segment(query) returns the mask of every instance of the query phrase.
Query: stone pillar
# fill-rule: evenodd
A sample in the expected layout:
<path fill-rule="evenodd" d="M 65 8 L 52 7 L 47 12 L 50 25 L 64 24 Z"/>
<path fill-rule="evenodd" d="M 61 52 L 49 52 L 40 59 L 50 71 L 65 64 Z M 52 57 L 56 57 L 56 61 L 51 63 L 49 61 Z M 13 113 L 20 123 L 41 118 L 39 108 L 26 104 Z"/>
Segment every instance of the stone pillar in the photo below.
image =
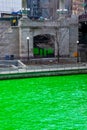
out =
<path fill-rule="evenodd" d="M 21 30 L 22 30 L 20 26 L 19 29 L 19 57 L 22 57 L 21 44 L 22 46 L 21 40 L 22 42 L 22 37 Z"/>
<path fill-rule="evenodd" d="M 58 55 L 58 53 L 59 41 L 58 29 L 55 29 L 55 44 L 54 42 L 55 46 L 55 50 L 54 48 L 55 52 L 55 57 L 59 56 Z"/>
<path fill-rule="evenodd" d="M 77 50 L 78 52 L 77 48 L 78 34 L 78 17 L 76 16 L 74 16 L 70 18 L 69 21 L 69 55 L 72 59 L 73 61 L 73 58 L 75 62 L 75 58 L 77 61 L 77 55 L 78 57 Z"/>
<path fill-rule="evenodd" d="M 59 39 L 59 52 L 60 56 L 68 56 L 69 54 L 69 28 L 67 27 L 62 27 L 60 28 L 59 29 L 59 36 L 60 34 Z"/>
<path fill-rule="evenodd" d="M 71 26 L 70 24 L 69 33 L 69 53 L 70 57 L 76 58 L 74 56 L 74 55 L 77 51 L 77 47 L 78 33 L 78 26 L 76 24 L 72 24 Z"/>
<path fill-rule="evenodd" d="M 29 56 L 31 57 L 35 56 L 33 54 L 33 31 L 31 29 L 29 32 L 29 39 L 30 37 L 29 42 Z"/>
<path fill-rule="evenodd" d="M 33 37 L 31 33 L 29 28 L 25 27 L 27 28 L 20 27 L 19 32 L 20 36 L 20 40 L 19 47 L 20 45 L 19 53 L 20 51 L 19 55 L 20 53 L 20 57 L 26 57 L 27 59 L 28 54 L 28 50 L 27 41 L 27 37 L 29 37 L 29 57 L 33 57 Z"/>

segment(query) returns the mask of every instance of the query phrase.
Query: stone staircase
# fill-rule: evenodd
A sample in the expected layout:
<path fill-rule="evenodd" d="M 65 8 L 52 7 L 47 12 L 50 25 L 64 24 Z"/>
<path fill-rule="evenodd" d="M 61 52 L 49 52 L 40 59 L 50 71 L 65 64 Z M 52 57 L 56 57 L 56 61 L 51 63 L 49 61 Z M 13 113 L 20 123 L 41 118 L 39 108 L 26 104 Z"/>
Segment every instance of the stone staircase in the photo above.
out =
<path fill-rule="evenodd" d="M 2 67 L 3 68 L 7 68 L 9 67 L 18 68 L 25 68 L 27 66 L 19 60 L 0 60 L 0 71 Z"/>

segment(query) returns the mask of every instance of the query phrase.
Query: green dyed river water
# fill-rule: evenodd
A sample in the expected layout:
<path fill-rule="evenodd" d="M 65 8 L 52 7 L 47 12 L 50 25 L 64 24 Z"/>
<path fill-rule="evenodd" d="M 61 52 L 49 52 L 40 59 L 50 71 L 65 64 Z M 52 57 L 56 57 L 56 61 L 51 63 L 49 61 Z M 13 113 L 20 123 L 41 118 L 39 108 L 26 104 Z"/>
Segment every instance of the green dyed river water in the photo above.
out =
<path fill-rule="evenodd" d="M 0 81 L 0 130 L 87 130 L 87 75 L 83 74 L 83 75 L 62 76 L 47 77 L 35 78 L 24 79 L 6 80 Z"/>

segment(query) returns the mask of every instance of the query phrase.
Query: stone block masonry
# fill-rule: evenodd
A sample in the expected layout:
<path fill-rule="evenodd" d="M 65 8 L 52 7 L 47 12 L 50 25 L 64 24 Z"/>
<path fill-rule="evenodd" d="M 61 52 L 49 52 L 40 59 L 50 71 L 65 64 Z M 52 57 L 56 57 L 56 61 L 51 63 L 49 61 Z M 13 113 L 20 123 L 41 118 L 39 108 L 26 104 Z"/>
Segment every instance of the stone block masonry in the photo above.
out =
<path fill-rule="evenodd" d="M 4 59 L 6 55 L 14 55 L 14 57 L 18 57 L 19 55 L 19 28 L 17 27 L 11 27 L 10 22 L 11 21 L 0 21 L 0 31 L 2 31 L 1 28 L 2 27 L 3 31 L 0 36 L 0 56 L 1 60 L 3 57 Z M 3 24 L 5 26 L 2 26 Z"/>
<path fill-rule="evenodd" d="M 34 57 L 33 53 L 34 41 L 34 37 L 42 35 L 47 34 L 54 36 L 54 41 L 53 41 L 55 53 L 54 52 L 55 56 L 56 57 L 58 53 L 58 47 L 59 49 L 59 55 L 61 56 L 65 56 L 74 57 L 74 55 L 73 55 L 77 50 L 77 46 L 76 42 L 78 39 L 78 22 L 77 18 L 75 19 L 71 18 L 67 19 L 63 19 L 55 21 L 49 21 L 51 20 L 45 21 L 33 21 L 28 19 L 28 18 L 25 17 L 21 19 L 20 20 L 19 28 L 20 32 L 19 30 L 20 38 L 20 56 L 22 56 L 27 57 L 28 53 L 27 55 L 27 48 L 26 37 L 28 36 L 30 38 L 29 41 L 29 48 L 30 46 L 29 51 L 30 57 Z"/>
<path fill-rule="evenodd" d="M 78 21 L 76 20 L 72 20 L 72 18 L 68 19 L 63 19 L 56 21 L 36 21 L 30 20 L 26 17 L 22 17 L 19 21 L 19 22 L 18 26 L 12 26 L 10 25 L 10 21 L 6 21 L 0 22 L 0 58 L 5 58 L 6 55 L 14 55 L 15 58 L 22 57 L 28 57 L 28 52 L 27 39 L 25 38 L 29 37 L 29 57 L 35 58 L 34 57 L 33 51 L 34 47 L 34 37 L 46 34 L 48 34 L 54 37 L 54 39 L 52 42 L 52 43 L 54 46 L 54 57 L 57 57 L 58 53 L 58 48 L 59 50 L 59 55 L 62 56 L 66 56 L 73 57 L 73 53 L 76 52 L 77 48 L 77 46 L 76 42 L 78 39 Z"/>

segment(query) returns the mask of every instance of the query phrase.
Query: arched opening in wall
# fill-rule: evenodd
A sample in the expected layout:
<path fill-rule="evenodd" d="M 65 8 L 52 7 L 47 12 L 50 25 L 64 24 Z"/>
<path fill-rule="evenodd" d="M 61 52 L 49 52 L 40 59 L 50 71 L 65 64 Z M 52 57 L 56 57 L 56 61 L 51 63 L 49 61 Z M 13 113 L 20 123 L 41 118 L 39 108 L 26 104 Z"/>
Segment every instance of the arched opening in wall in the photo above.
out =
<path fill-rule="evenodd" d="M 33 49 L 34 57 L 39 58 L 43 58 L 54 57 L 54 43 L 55 45 L 54 40 L 55 42 L 54 37 L 53 35 L 45 34 L 43 35 L 38 35 L 34 37 L 33 41 L 34 41 L 33 45 L 34 51 Z"/>
<path fill-rule="evenodd" d="M 80 21 L 79 24 L 79 44 L 78 45 L 79 49 L 78 52 L 79 50 L 80 61 L 85 62 L 87 62 L 87 20 L 83 20 L 85 21 Z M 86 13 L 86 15 L 87 15 L 87 14 Z"/>

